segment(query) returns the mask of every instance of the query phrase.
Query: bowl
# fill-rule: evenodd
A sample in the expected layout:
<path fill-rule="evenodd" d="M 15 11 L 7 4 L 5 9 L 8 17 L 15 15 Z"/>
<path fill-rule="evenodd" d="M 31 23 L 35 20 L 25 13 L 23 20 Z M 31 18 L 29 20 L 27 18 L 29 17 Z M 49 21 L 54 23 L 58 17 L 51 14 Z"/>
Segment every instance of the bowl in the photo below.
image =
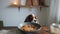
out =
<path fill-rule="evenodd" d="M 18 30 L 24 34 L 35 34 L 39 31 L 41 30 L 41 25 L 36 23 L 32 23 L 28 22 L 29 23 L 23 23 L 19 24 L 18 29 Z M 37 30 L 35 30 L 32 32 L 25 31 L 20 28 L 24 26 L 25 25 L 33 25 L 37 26 Z"/>

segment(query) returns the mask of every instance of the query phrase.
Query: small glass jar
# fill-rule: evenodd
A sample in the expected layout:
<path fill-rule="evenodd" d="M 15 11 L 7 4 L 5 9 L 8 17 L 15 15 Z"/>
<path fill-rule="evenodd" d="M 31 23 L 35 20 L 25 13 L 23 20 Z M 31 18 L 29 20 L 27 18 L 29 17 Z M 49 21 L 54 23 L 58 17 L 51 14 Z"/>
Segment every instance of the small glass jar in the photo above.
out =
<path fill-rule="evenodd" d="M 59 34 L 59 24 L 55 23 L 53 23 L 50 25 L 51 33 L 52 34 Z"/>

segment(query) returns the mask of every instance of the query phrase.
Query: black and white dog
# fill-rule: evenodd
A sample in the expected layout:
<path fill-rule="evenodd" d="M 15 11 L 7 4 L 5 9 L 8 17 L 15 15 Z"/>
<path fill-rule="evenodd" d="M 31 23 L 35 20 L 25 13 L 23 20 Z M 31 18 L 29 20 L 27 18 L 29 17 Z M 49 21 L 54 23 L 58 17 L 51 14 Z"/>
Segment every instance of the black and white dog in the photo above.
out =
<path fill-rule="evenodd" d="M 33 15 L 35 14 L 31 14 L 27 16 L 24 22 L 29 22 L 38 23 L 38 19 L 37 16 Z"/>

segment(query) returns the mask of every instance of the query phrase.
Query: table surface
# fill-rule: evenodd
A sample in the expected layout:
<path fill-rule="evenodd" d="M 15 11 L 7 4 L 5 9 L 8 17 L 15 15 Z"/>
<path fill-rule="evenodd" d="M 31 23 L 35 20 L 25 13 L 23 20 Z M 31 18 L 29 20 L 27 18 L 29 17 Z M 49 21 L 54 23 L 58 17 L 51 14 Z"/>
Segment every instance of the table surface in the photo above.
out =
<path fill-rule="evenodd" d="M 46 26 L 41 27 L 43 28 L 37 33 L 40 34 L 51 34 L 50 31 L 50 27 Z"/>
<path fill-rule="evenodd" d="M 21 34 L 18 30 L 17 28 L 6 28 L 2 29 L 3 31 L 3 32 L 2 32 L 1 31 L 0 29 L 0 33 L 2 33 L 4 32 L 5 31 L 7 34 Z M 43 26 L 39 32 L 36 34 L 50 34 L 50 28 L 46 26 Z M 6 31 L 7 31 L 8 32 L 6 32 Z M 4 33 L 4 34 L 5 34 L 6 33 Z"/>

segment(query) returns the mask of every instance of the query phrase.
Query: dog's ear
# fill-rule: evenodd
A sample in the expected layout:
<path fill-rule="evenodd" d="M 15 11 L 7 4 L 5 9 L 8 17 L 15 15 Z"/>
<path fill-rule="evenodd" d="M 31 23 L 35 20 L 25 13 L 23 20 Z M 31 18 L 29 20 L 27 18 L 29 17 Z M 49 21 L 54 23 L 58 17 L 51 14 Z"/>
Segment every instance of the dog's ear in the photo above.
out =
<path fill-rule="evenodd" d="M 25 20 L 24 22 L 32 22 L 33 18 L 33 16 L 32 15 L 28 15 Z"/>
<path fill-rule="evenodd" d="M 30 17 L 26 17 L 26 18 L 24 22 L 30 22 L 32 21 L 28 18 Z"/>

